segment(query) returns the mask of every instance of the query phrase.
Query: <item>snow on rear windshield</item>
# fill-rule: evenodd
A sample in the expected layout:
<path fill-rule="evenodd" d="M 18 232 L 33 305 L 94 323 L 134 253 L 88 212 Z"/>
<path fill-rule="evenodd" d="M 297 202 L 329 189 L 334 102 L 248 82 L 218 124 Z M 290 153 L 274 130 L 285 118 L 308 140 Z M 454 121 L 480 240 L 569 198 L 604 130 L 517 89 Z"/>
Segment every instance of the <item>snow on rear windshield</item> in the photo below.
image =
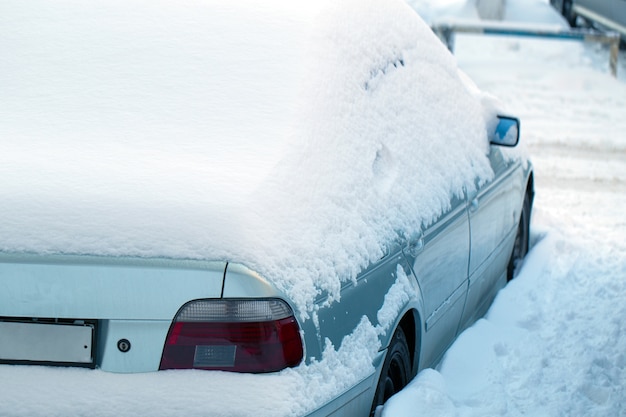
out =
<path fill-rule="evenodd" d="M 3 98 L 0 103 L 0 195 L 0 251 L 12 252 L 59 253 L 228 260 L 243 263 L 267 277 L 290 296 L 301 311 L 309 311 L 317 294 L 324 290 L 336 299 L 342 281 L 353 279 L 361 269 L 380 257 L 388 244 L 402 234 L 432 221 L 447 208 L 450 197 L 474 186 L 475 177 L 488 181 L 492 173 L 486 157 L 485 111 L 461 79 L 454 60 L 419 17 L 403 3 L 390 0 L 300 3 L 189 1 L 172 3 L 136 0 L 99 3 L 64 1 L 50 3 L 5 1 L 0 19 L 0 41 L 6 58 L 0 76 Z"/>

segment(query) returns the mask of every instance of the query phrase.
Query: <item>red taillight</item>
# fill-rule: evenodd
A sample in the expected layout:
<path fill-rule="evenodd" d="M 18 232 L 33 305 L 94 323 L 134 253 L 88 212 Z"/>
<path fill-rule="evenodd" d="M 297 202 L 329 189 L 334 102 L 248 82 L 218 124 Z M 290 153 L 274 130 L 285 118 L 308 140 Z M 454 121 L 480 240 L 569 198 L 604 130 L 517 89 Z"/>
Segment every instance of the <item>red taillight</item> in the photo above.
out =
<path fill-rule="evenodd" d="M 284 301 L 275 299 L 259 300 L 221 299 L 223 300 L 199 300 L 188 303 L 178 313 L 168 333 L 159 369 L 200 369 L 221 370 L 237 372 L 271 372 L 298 365 L 303 358 L 303 348 L 299 328 L 291 309 Z"/>

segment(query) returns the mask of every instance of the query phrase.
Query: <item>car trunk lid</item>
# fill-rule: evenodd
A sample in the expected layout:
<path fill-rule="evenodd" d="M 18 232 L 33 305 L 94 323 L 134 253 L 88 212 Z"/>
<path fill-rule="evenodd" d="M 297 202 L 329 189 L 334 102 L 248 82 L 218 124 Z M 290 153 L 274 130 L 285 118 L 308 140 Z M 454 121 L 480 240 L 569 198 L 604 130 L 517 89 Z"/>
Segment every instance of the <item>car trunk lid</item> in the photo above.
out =
<path fill-rule="evenodd" d="M 141 320 L 172 320 L 179 308 L 189 300 L 200 298 L 219 298 L 222 292 L 225 262 L 217 262 L 190 260 L 151 259 L 55 255 L 22 255 L 0 254 L 0 316 L 62 318 Z"/>

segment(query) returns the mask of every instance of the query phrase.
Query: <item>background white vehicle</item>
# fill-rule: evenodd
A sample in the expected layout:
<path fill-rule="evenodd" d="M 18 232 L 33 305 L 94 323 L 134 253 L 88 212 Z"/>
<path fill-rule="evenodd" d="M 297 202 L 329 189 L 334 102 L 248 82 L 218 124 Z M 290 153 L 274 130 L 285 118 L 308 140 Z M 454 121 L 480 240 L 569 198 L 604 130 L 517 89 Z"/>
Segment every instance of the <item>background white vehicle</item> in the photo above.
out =
<path fill-rule="evenodd" d="M 576 26 L 576 21 L 579 16 L 589 21 L 611 30 L 619 32 L 622 38 L 622 41 L 626 41 L 626 0 L 550 0 L 550 2 L 568 21 L 572 26 Z"/>

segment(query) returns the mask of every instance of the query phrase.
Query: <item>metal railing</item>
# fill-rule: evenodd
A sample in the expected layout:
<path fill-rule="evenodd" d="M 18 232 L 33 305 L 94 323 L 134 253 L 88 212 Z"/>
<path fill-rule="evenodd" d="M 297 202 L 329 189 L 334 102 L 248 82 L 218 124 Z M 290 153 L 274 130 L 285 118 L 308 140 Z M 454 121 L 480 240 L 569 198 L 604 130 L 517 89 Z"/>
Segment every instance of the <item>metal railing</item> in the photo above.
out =
<path fill-rule="evenodd" d="M 454 38 L 456 33 L 481 34 L 489 35 L 530 37 L 584 41 L 585 42 L 594 42 L 609 45 L 610 52 L 609 63 L 611 75 L 617 77 L 617 70 L 620 36 L 617 32 L 601 32 L 589 29 L 576 29 L 566 30 L 558 26 L 553 26 L 517 24 L 506 22 L 484 21 L 453 21 L 437 22 L 431 26 L 433 30 L 446 45 L 450 51 L 454 52 Z"/>

